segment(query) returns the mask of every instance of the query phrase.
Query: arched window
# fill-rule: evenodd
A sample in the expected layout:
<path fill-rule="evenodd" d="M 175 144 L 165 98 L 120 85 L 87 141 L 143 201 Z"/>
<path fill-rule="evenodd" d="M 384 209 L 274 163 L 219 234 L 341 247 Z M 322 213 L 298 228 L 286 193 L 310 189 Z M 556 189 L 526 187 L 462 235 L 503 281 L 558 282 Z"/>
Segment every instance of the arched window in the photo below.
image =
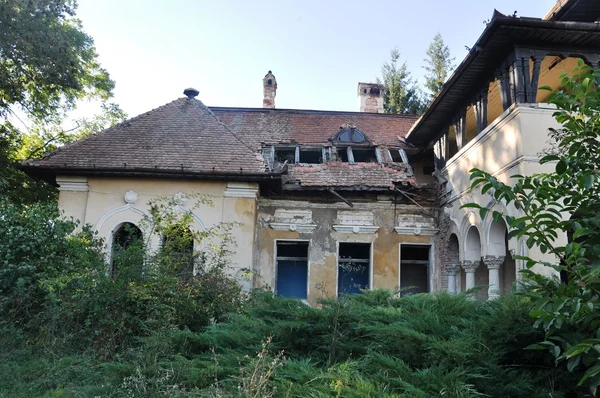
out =
<path fill-rule="evenodd" d="M 355 127 L 348 126 L 342 129 L 331 139 L 334 144 L 345 145 L 343 144 L 351 145 L 360 144 L 365 145 L 369 145 L 369 141 L 367 137 Z"/>
<path fill-rule="evenodd" d="M 167 267 L 166 271 L 178 276 L 186 279 L 194 275 L 194 237 L 192 232 L 187 226 L 175 224 L 168 227 L 164 233 L 162 245 L 163 261 L 163 265 Z"/>
<path fill-rule="evenodd" d="M 144 250 L 143 234 L 139 228 L 132 223 L 126 222 L 121 225 L 114 233 L 113 237 L 112 248 L 111 277 L 115 279 L 121 274 L 126 273 L 129 278 L 132 274 L 140 275 L 143 266 Z"/>

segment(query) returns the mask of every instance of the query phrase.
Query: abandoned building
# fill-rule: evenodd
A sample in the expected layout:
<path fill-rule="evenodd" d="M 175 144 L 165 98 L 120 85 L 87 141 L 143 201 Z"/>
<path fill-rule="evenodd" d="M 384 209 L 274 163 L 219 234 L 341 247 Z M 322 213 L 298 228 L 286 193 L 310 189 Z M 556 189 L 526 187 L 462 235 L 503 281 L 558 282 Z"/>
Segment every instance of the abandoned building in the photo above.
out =
<path fill-rule="evenodd" d="M 506 183 L 511 175 L 543 171 L 537 157 L 547 144 L 547 128 L 556 126 L 552 107 L 545 102 L 550 92 L 538 90 L 540 86 L 560 87 L 560 73 L 573 70 L 579 60 L 598 68 L 600 51 L 599 4 L 591 0 L 560 1 L 544 18 L 522 18 L 495 13 L 474 46 L 421 117 L 383 114 L 384 86 L 371 83 L 358 83 L 359 112 L 276 109 L 277 82 L 271 70 L 263 79 L 263 108 L 208 107 L 198 100 L 199 91 L 186 88 L 184 97 L 48 154 L 42 160 L 26 162 L 23 169 L 56 184 L 60 189 L 59 204 L 66 214 L 93 226 L 106 241 L 109 258 L 112 245 L 122 238 L 124 225 L 137 229 L 152 197 L 172 197 L 181 212 L 192 208 L 189 198 L 198 193 L 213 195 L 215 206 L 201 205 L 193 209 L 194 227 L 201 230 L 225 220 L 242 224 L 233 232 L 238 246 L 233 260 L 238 274 L 247 269 L 253 270 L 251 279 L 240 278 L 246 288 L 268 286 L 279 294 L 314 302 L 320 297 L 375 288 L 404 289 L 402 294 L 443 290 L 455 292 L 483 285 L 478 296 L 491 299 L 511 289 L 523 265 L 511 257 L 515 254 L 543 257 L 519 241 L 507 239 L 506 225 L 460 207 L 469 201 L 491 206 L 513 216 L 519 212 L 492 202 L 492 197 L 470 189 L 469 171 L 473 166 L 490 172 Z M 151 248 L 159 248 L 160 236 L 148 236 Z"/>

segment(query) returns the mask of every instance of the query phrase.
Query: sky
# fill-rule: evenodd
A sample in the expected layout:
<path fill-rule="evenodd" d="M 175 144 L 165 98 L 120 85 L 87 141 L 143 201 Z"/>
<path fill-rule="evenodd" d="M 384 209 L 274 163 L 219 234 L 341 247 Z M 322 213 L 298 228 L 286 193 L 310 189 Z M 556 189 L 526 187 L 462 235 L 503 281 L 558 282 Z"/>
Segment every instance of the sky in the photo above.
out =
<path fill-rule="evenodd" d="M 132 117 L 182 97 L 184 88 L 193 87 L 201 91 L 197 98 L 209 106 L 262 107 L 262 78 L 270 69 L 277 78 L 278 88 L 275 102 L 277 108 L 358 111 L 357 83 L 375 81 L 380 74 L 382 64 L 389 60 L 390 50 L 397 47 L 413 76 L 423 82 L 425 52 L 434 35 L 440 32 L 458 65 L 468 53 L 464 46 L 473 46 L 485 27 L 484 21 L 491 18 L 494 8 L 506 14 L 517 12 L 517 16 L 542 17 L 557 0 L 471 0 L 308 1 L 151 0 L 79 0 L 78 16 L 82 21 L 84 29 L 94 39 L 100 62 L 116 83 L 113 101 L 117 103 Z M 83 115 L 92 111 L 94 106 L 83 104 L 79 112 Z"/>

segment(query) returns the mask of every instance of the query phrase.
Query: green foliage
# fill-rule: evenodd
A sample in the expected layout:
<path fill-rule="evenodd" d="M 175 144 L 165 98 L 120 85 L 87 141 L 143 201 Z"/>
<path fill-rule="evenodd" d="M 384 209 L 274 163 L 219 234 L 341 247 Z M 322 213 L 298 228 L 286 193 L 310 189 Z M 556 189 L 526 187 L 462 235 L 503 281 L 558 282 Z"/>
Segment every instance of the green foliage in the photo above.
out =
<path fill-rule="evenodd" d="M 106 71 L 99 66 L 92 39 L 82 29 L 80 22 L 74 18 L 77 3 L 73 0 L 36 0 L 34 1 L 4 1 L 0 3 L 0 84 L 0 113 L 4 117 L 13 105 L 17 105 L 35 119 L 47 120 L 57 116 L 60 111 L 72 108 L 77 100 L 85 96 L 92 95 L 105 99 L 110 95 L 114 85 Z"/>
<path fill-rule="evenodd" d="M 582 396 L 582 391 L 576 387 L 576 379 L 582 375 L 555 368 L 551 355 L 544 351 L 523 349 L 543 337 L 543 332 L 533 329 L 528 314 L 532 307 L 526 298 L 509 296 L 490 302 L 477 302 L 464 295 L 417 295 L 398 298 L 388 291 L 376 290 L 357 295 L 325 300 L 320 308 L 312 308 L 297 300 L 278 297 L 268 292 L 256 292 L 245 305 L 222 321 L 200 331 L 162 329 L 139 339 L 140 345 L 123 350 L 109 359 L 98 360 L 90 354 L 55 352 L 32 356 L 25 337 L 17 329 L 5 329 L 0 344 L 0 389 L 11 397 L 59 394 L 63 396 L 112 396 L 157 397 L 161 396 L 264 397 L 525 397 L 529 398 Z"/>
<path fill-rule="evenodd" d="M 480 187 L 483 193 L 489 192 L 496 200 L 515 207 L 522 215 L 518 217 L 506 217 L 509 227 L 509 237 L 522 238 L 529 248 L 536 247 L 543 253 L 554 255 L 555 262 L 543 262 L 536 258 L 521 257 L 527 264 L 528 269 L 524 271 L 529 287 L 526 294 L 536 302 L 531 314 L 536 320 L 535 324 L 545 332 L 545 341 L 530 348 L 550 350 L 558 363 L 564 363 L 569 371 L 586 370 L 579 383 L 588 385 L 592 393 L 596 395 L 600 381 L 600 180 L 597 173 L 600 168 L 600 95 L 596 82 L 599 73 L 581 62 L 571 76 L 562 74 L 562 88 L 551 95 L 550 102 L 558 106 L 554 116 L 563 127 L 549 130 L 553 145 L 551 151 L 540 160 L 541 164 L 554 167 L 554 171 L 525 177 L 515 175 L 510 185 L 504 184 L 488 173 L 475 169 L 471 171 L 472 187 Z M 560 274 L 562 281 L 533 272 L 531 268 L 537 265 L 550 267 Z M 483 215 L 489 211 L 474 203 L 466 207 L 479 208 Z M 496 221 L 504 216 L 494 211 L 491 215 Z"/>
<path fill-rule="evenodd" d="M 406 63 L 399 64 L 400 53 L 398 49 L 394 48 L 391 52 L 390 57 L 390 61 L 383 64 L 381 73 L 382 73 L 381 83 L 385 86 L 384 101 L 384 112 L 398 114 L 421 114 L 426 108 L 426 101 L 422 98 L 422 94 L 416 83 L 411 77 L 407 67 Z"/>
<path fill-rule="evenodd" d="M 429 91 L 433 99 L 441 90 L 449 75 L 452 71 L 454 67 L 453 62 L 455 57 L 451 57 L 450 51 L 448 47 L 444 42 L 440 33 L 437 33 L 434 37 L 427 50 L 424 69 L 428 72 L 425 78 L 425 86 Z"/>

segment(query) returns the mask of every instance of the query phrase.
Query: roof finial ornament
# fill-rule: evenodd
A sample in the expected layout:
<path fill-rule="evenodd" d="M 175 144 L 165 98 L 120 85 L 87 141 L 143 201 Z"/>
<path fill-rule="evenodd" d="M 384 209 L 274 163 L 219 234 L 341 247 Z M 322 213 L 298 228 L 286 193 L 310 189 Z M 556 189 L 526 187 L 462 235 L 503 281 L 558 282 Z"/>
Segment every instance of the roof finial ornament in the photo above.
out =
<path fill-rule="evenodd" d="M 199 95 L 199 91 L 197 89 L 193 88 L 186 88 L 183 93 L 185 95 L 190 99 L 192 99 Z"/>

